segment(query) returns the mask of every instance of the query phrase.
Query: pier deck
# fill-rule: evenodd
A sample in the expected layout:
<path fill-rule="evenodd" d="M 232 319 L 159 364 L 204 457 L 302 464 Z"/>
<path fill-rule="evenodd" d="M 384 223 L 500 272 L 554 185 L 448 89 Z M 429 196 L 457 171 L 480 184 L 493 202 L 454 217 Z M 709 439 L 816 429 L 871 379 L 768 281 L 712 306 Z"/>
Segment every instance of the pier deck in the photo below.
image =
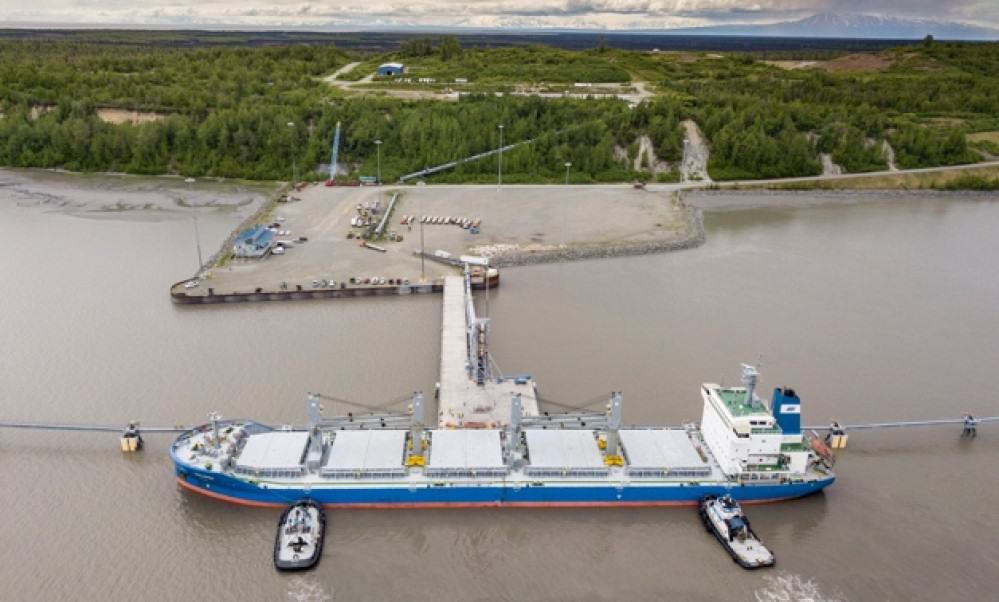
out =
<path fill-rule="evenodd" d="M 512 395 L 520 392 L 524 416 L 538 416 L 537 396 L 534 381 L 529 379 L 520 384 L 513 378 L 487 380 L 483 385 L 478 385 L 470 375 L 467 366 L 468 358 L 464 284 L 462 276 L 449 276 L 444 279 L 439 402 L 439 424 L 442 428 L 453 427 L 476 427 L 485 428 L 509 424 L 510 419 Z"/>

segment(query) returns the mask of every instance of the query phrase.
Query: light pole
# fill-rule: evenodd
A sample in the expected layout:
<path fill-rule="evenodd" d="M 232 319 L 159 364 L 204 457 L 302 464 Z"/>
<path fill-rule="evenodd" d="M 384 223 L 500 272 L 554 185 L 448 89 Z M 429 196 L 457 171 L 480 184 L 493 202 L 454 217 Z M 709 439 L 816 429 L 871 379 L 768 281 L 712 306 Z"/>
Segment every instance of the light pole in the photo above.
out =
<path fill-rule="evenodd" d="M 295 123 L 291 121 L 287 122 L 287 126 L 292 129 L 292 138 L 291 151 L 293 166 L 293 178 L 292 185 L 297 184 L 297 160 L 295 156 L 294 143 L 294 133 Z"/>
<path fill-rule="evenodd" d="M 566 207 L 568 191 L 562 195 L 561 235 L 563 248 L 566 244 L 566 217 L 567 207 Z M 568 186 L 570 169 L 572 164 L 571 162 L 565 162 L 566 174 L 566 186 Z"/>
<path fill-rule="evenodd" d="M 197 209 L 192 205 L 192 214 L 199 264 L 197 273 L 200 273 L 204 265 L 200 243 L 200 236 L 197 217 Z M 189 177 L 185 179 L 188 190 L 188 197 L 190 200 L 191 194 L 191 185 L 195 182 L 194 178 Z"/>
<path fill-rule="evenodd" d="M 373 142 L 376 146 L 377 166 L 377 176 L 378 196 L 379 206 L 381 206 L 382 198 L 381 180 L 380 163 L 380 147 L 382 143 L 381 139 L 377 139 Z"/>
<path fill-rule="evenodd" d="M 420 228 L 420 240 L 421 276 L 420 281 L 422 285 L 426 280 L 425 273 L 425 251 L 424 228 L 424 215 L 422 209 L 422 200 L 423 194 L 418 195 L 419 200 Z"/>
<path fill-rule="evenodd" d="M 498 188 L 500 188 L 502 184 L 502 170 L 503 148 L 503 133 L 504 127 L 503 123 L 498 125 L 500 139 L 499 150 L 498 173 Z"/>

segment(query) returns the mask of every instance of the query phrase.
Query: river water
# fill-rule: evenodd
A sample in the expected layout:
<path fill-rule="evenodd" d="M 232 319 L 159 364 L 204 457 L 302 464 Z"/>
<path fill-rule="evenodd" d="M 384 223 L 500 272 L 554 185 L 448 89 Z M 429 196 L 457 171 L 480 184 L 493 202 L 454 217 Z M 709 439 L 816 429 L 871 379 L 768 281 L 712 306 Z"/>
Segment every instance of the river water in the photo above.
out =
<path fill-rule="evenodd" d="M 755 529 L 778 556 L 778 569 L 752 573 L 738 570 L 689 509 L 335 511 L 322 565 L 307 575 L 278 574 L 271 565 L 271 548 L 278 511 L 229 506 L 177 488 L 168 457 L 169 437 L 149 435 L 144 453 L 123 456 L 113 435 L 0 432 L 0 580 L 3 599 L 364 600 L 986 600 L 999 584 L 999 537 L 993 508 L 999 495 L 999 430 L 986 426 L 976 442 L 961 441 L 955 428 L 855 434 L 836 465 L 840 478 L 824 495 L 749 509 Z M 739 362 L 762 360 L 762 389 L 791 384 L 803 397 L 805 423 L 955 417 L 964 412 L 998 415 L 999 317 L 999 201 L 993 196 L 924 196 L 915 193 L 874 202 L 708 213 L 705 246 L 672 254 L 509 269 L 488 302 L 494 323 L 493 352 L 505 372 L 533 372 L 545 399 L 579 405 L 623 389 L 626 423 L 671 423 L 700 418 L 700 381 L 738 382 Z M 440 298 L 435 295 L 182 308 L 171 304 L 166 289 L 198 264 L 190 212 L 177 199 L 220 205 L 198 210 L 202 245 L 212 251 L 268 192 L 254 187 L 126 178 L 88 178 L 24 172 L 0 172 L 0 279 L 4 283 L 0 319 L 0 417 L 7 419 L 121 423 L 139 417 L 148 425 L 202 422 L 209 409 L 272 423 L 304 423 L 306 390 L 378 404 L 420 389 L 431 392 L 439 364 Z"/>

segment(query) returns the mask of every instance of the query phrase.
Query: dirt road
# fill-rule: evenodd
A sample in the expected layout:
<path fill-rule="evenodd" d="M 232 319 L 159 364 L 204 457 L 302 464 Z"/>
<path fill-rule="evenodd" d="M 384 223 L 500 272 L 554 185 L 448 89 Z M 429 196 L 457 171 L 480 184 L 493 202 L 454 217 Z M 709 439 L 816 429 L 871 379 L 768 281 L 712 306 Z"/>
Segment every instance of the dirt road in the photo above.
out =
<path fill-rule="evenodd" d="M 706 183 L 712 182 L 707 170 L 709 155 L 709 150 L 706 140 L 696 123 L 691 120 L 687 120 L 681 123 L 686 130 L 684 156 L 681 168 L 681 182 L 690 182 L 694 181 Z"/>

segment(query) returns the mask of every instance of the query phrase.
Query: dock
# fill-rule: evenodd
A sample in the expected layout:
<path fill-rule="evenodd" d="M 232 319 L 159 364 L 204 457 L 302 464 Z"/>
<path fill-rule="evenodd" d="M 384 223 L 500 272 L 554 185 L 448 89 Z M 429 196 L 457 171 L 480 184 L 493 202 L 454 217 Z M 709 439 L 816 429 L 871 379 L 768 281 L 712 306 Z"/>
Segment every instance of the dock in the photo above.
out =
<path fill-rule="evenodd" d="M 666 251 L 693 246 L 703 241 L 703 233 L 695 214 L 668 194 L 656 194 L 626 186 L 572 188 L 571 193 L 544 186 L 527 186 L 498 190 L 489 186 L 368 187 L 327 187 L 310 185 L 293 189 L 284 202 L 266 205 L 242 222 L 207 263 L 199 266 L 194 274 L 170 286 L 170 298 L 177 304 L 210 304 L 441 293 L 445 276 L 460 275 L 461 264 L 441 259 L 469 254 L 491 256 L 492 268 L 575 259 Z M 238 254 L 235 247 L 239 233 L 260 228 L 275 232 L 267 251 L 249 259 Z"/>
<path fill-rule="evenodd" d="M 497 373 L 488 350 L 489 319 L 477 317 L 471 291 L 469 271 L 466 263 L 466 276 L 448 276 L 444 278 L 439 393 L 439 427 L 444 428 L 492 428 L 509 425 L 511 418 L 511 398 L 520 395 L 523 417 L 534 417 L 539 415 L 535 380 L 527 375 L 505 377 Z"/>

